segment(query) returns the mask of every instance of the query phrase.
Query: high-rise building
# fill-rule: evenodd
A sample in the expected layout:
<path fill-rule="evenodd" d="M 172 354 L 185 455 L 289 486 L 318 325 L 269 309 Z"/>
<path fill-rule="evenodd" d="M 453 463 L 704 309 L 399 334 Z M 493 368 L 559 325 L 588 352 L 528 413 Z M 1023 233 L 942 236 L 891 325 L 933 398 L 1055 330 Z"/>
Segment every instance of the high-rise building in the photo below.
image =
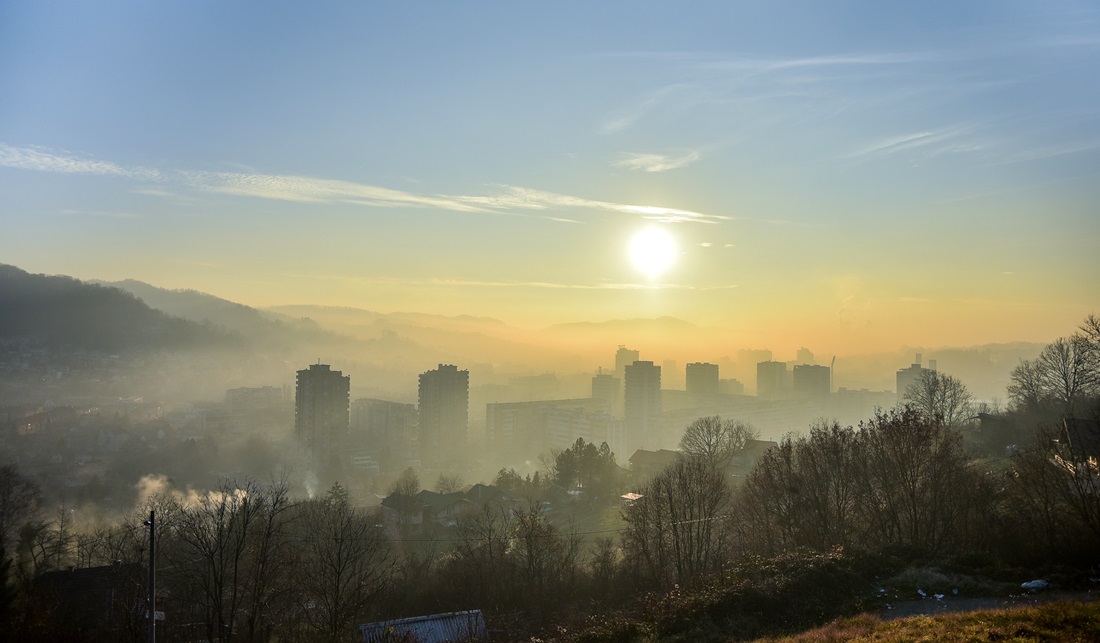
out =
<path fill-rule="evenodd" d="M 780 399 L 786 387 L 786 378 L 787 374 L 785 362 L 771 361 L 757 363 L 757 397 L 764 399 Z"/>
<path fill-rule="evenodd" d="M 621 379 L 625 378 L 625 368 L 639 359 L 640 355 L 639 351 L 628 349 L 624 345 L 620 345 L 616 351 L 615 362 L 615 376 Z"/>
<path fill-rule="evenodd" d="M 801 364 L 793 367 L 793 392 L 796 397 L 806 399 L 823 399 L 828 397 L 831 391 L 831 372 L 829 367 L 818 365 Z"/>
<path fill-rule="evenodd" d="M 632 452 L 636 448 L 651 448 L 656 438 L 657 419 L 661 412 L 661 368 L 650 361 L 636 361 L 625 367 L 625 385 L 624 440 L 627 450 Z"/>
<path fill-rule="evenodd" d="M 688 363 L 685 371 L 686 381 L 686 390 L 688 394 L 702 396 L 719 394 L 719 365 L 708 363 Z"/>
<path fill-rule="evenodd" d="M 923 371 L 928 370 L 935 370 L 934 367 L 930 369 L 926 369 L 922 367 L 922 354 L 917 353 L 915 362 L 908 367 L 897 371 L 896 378 L 896 393 L 899 400 L 903 399 L 908 388 L 917 381 Z M 934 366 L 935 360 L 930 360 L 930 366 Z"/>
<path fill-rule="evenodd" d="M 815 364 L 814 354 L 808 348 L 802 347 L 796 352 L 796 362 L 799 364 L 806 364 L 811 365 Z"/>
<path fill-rule="evenodd" d="M 774 358 L 772 351 L 767 349 L 740 349 L 737 354 L 737 360 L 734 371 L 734 375 L 739 379 L 746 382 L 753 381 L 756 376 L 756 365 L 762 362 L 770 361 Z"/>
<path fill-rule="evenodd" d="M 332 371 L 329 365 L 318 363 L 296 373 L 295 432 L 312 469 L 326 468 L 345 450 L 349 426 L 349 406 L 350 376 L 343 375 L 341 371 Z"/>
<path fill-rule="evenodd" d="M 419 377 L 418 400 L 419 436 L 419 448 L 422 460 L 426 465 L 437 466 L 444 463 L 451 456 L 461 456 L 465 447 L 468 424 L 469 386 L 469 370 L 459 370 L 455 365 L 440 364 L 437 369 L 422 373 Z"/>
<path fill-rule="evenodd" d="M 666 389 L 675 389 L 682 390 L 686 387 L 683 377 L 683 371 L 679 369 L 676 360 L 667 359 L 662 362 L 662 387 Z"/>
<path fill-rule="evenodd" d="M 734 378 L 722 379 L 719 382 L 719 390 L 721 394 L 730 395 L 742 396 L 745 394 L 744 385 L 742 382 Z"/>
<path fill-rule="evenodd" d="M 605 401 L 607 405 L 606 410 L 613 415 L 621 418 L 621 405 L 622 381 L 618 378 L 601 370 L 597 375 L 592 378 L 591 398 Z"/>
<path fill-rule="evenodd" d="M 377 399 L 363 398 L 353 402 L 351 406 L 351 434 L 349 438 L 349 447 L 367 451 L 379 465 L 381 471 L 400 471 L 405 469 L 413 458 L 412 447 L 417 436 L 418 415 L 415 405 Z"/>

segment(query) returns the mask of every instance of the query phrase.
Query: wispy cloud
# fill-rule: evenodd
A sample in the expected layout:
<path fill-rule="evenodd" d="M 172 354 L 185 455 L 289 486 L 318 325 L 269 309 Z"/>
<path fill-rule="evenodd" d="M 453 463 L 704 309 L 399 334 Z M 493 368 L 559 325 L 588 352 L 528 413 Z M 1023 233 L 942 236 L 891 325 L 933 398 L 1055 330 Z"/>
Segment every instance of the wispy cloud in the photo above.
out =
<path fill-rule="evenodd" d="M 606 119 L 601 128 L 603 134 L 616 134 L 631 127 L 656 108 L 670 96 L 687 89 L 688 85 L 682 84 L 673 84 L 656 89 L 645 94 L 626 107 L 612 114 Z"/>
<path fill-rule="evenodd" d="M 143 168 L 126 168 L 111 162 L 88 158 L 81 158 L 65 152 L 57 152 L 35 147 L 15 147 L 0 142 L 0 166 L 39 171 L 78 174 L 87 174 L 155 180 L 160 176 L 156 170 Z"/>
<path fill-rule="evenodd" d="M 562 223 L 581 223 L 578 219 L 567 215 L 563 210 L 589 210 L 619 212 L 657 221 L 713 223 L 731 218 L 656 205 L 620 203 L 579 197 L 508 185 L 492 186 L 489 194 L 457 196 L 422 194 L 348 181 L 300 176 L 253 173 L 195 171 L 161 171 L 142 168 L 129 168 L 113 163 L 34 148 L 15 147 L 0 143 L 0 166 L 39 171 L 73 174 L 92 174 L 138 179 L 154 186 L 135 190 L 144 195 L 178 199 L 179 195 L 163 186 L 253 198 L 313 204 L 350 204 L 368 207 L 403 207 L 436 209 L 456 212 L 535 217 Z"/>
<path fill-rule="evenodd" d="M 921 148 L 930 155 L 935 155 L 952 152 L 958 153 L 980 151 L 984 147 L 975 143 L 961 143 L 957 141 L 967 130 L 964 126 L 930 131 L 924 131 L 882 138 L 842 156 L 843 159 L 858 159 L 875 156 L 880 156 L 912 151 Z"/>
<path fill-rule="evenodd" d="M 693 151 L 681 156 L 675 157 L 652 153 L 624 153 L 620 159 L 612 165 L 619 167 L 648 172 L 663 172 L 685 167 L 699 160 L 702 154 L 698 151 Z"/>
<path fill-rule="evenodd" d="M 493 196 L 454 197 L 455 199 L 489 208 L 504 209 L 516 208 L 534 210 L 544 210 L 555 208 L 593 209 L 640 215 L 644 218 L 668 223 L 683 222 L 712 223 L 731 219 L 731 217 L 708 214 L 660 206 L 625 204 L 560 194 L 522 187 L 505 185 L 501 187 L 502 191 Z"/>
<path fill-rule="evenodd" d="M 1013 154 L 1006 155 L 990 165 L 1000 165 L 1033 161 L 1092 151 L 1100 149 L 1100 139 L 1091 139 L 1093 140 L 1076 141 L 1055 145 L 1027 149 Z"/>
<path fill-rule="evenodd" d="M 370 206 L 424 207 L 464 212 L 485 212 L 484 208 L 445 197 L 419 195 L 403 191 L 346 181 L 287 175 L 193 172 L 181 174 L 190 185 L 197 188 L 220 193 L 268 199 L 306 203 L 335 203 L 342 202 Z"/>

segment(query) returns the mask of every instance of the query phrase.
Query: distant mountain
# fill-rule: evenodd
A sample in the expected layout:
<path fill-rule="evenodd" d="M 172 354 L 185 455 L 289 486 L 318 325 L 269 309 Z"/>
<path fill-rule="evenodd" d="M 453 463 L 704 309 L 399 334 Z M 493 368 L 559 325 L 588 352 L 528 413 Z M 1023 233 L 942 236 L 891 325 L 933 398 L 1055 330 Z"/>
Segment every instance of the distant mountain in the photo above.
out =
<path fill-rule="evenodd" d="M 176 317 L 152 308 L 130 293 L 111 287 L 87 283 L 70 277 L 31 274 L 13 266 L 0 264 L 0 339 L 26 338 L 49 346 L 66 347 L 113 352 L 136 349 L 173 349 L 234 346 L 240 344 L 240 338 L 232 333 Z"/>
<path fill-rule="evenodd" d="M 331 341 L 337 338 L 321 328 L 313 321 L 272 312 L 263 311 L 191 289 L 175 290 L 160 288 L 144 282 L 130 279 L 116 282 L 91 282 L 120 289 L 133 294 L 151 307 L 171 315 L 195 322 L 212 325 L 240 335 L 251 343 L 278 343 L 312 341 Z"/>
<path fill-rule="evenodd" d="M 574 354 L 562 352 L 561 347 L 546 343 L 539 332 L 511 326 L 497 319 L 465 315 L 451 316 L 401 312 L 384 313 L 349 307 L 295 305 L 274 307 L 266 310 L 311 319 L 323 327 L 349 335 L 367 343 L 373 353 L 379 356 L 394 356 L 397 351 L 403 351 L 409 363 L 422 370 L 446 362 L 464 365 L 477 364 L 494 364 L 521 373 L 563 368 L 588 368 Z"/>

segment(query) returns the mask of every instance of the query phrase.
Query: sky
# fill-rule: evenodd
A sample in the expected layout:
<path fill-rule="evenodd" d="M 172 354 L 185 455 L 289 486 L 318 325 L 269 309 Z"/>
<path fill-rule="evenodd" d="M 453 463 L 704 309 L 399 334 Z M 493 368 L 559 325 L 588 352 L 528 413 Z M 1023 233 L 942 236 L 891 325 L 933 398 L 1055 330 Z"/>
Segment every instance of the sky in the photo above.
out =
<path fill-rule="evenodd" d="M 1100 302 L 1100 10 L 1094 2 L 566 2 L 550 3 L 30 2 L 0 3 L 0 261 L 32 272 L 111 280 L 134 278 L 167 288 L 191 288 L 254 306 L 313 304 L 496 318 L 519 326 L 669 316 L 728 333 L 731 347 L 810 347 L 821 353 L 1051 339 L 1071 332 Z M 669 255 L 632 261 L 631 241 L 644 230 L 675 248 Z"/>

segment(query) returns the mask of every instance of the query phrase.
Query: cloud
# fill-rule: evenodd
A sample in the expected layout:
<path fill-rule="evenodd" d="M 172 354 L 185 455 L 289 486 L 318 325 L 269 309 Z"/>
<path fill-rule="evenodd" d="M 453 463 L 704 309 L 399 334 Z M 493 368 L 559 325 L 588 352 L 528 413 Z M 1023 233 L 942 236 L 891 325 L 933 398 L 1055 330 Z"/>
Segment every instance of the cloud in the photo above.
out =
<path fill-rule="evenodd" d="M 621 132 L 631 127 L 652 111 L 669 96 L 684 89 L 688 86 L 681 83 L 662 87 L 645 94 L 630 105 L 607 118 L 601 128 L 602 133 L 610 135 Z"/>
<path fill-rule="evenodd" d="M 1075 141 L 1045 147 L 1028 149 L 1014 154 L 1006 155 L 996 162 L 990 164 L 994 166 L 1015 163 L 1020 163 L 1041 160 L 1085 152 L 1090 152 L 1100 148 L 1100 139 L 1091 139 L 1093 140 Z"/>
<path fill-rule="evenodd" d="M 685 155 L 678 157 L 671 157 L 659 154 L 645 153 L 625 153 L 620 160 L 616 161 L 613 166 L 648 172 L 663 172 L 684 167 L 699 160 L 702 155 L 697 151 L 693 151 Z"/>
<path fill-rule="evenodd" d="M 444 197 L 418 195 L 408 192 L 347 181 L 287 175 L 275 175 L 232 173 L 189 172 L 181 174 L 189 185 L 197 188 L 219 193 L 304 203 L 350 203 L 371 206 L 423 207 L 464 212 L 485 212 L 485 208 Z"/>
<path fill-rule="evenodd" d="M 592 209 L 640 215 L 644 218 L 669 223 L 683 222 L 712 223 L 731 219 L 731 217 L 707 214 L 660 206 L 627 204 L 583 198 L 516 186 L 503 185 L 502 192 L 492 196 L 454 197 L 455 199 L 489 208 L 502 209 L 513 209 L 543 210 L 554 208 Z"/>
<path fill-rule="evenodd" d="M 90 174 L 108 176 L 119 176 L 133 178 L 154 179 L 160 175 L 156 170 L 141 168 L 125 168 L 114 163 L 92 159 L 80 158 L 64 153 L 58 153 L 35 147 L 15 147 L 0 142 L 0 166 L 37 171 L 77 174 Z"/>
<path fill-rule="evenodd" d="M 33 148 L 19 148 L 0 143 L 0 166 L 59 173 L 93 174 L 129 178 L 156 184 L 152 187 L 136 190 L 139 194 L 176 199 L 180 196 L 163 187 L 184 187 L 205 192 L 271 200 L 313 204 L 350 204 L 367 207 L 413 207 L 471 213 L 534 217 L 561 223 L 581 223 L 577 219 L 548 211 L 562 209 L 612 211 L 669 223 L 682 222 L 713 223 L 731 218 L 662 206 L 620 203 L 578 197 L 516 186 L 498 185 L 494 194 L 457 196 L 421 194 L 349 181 L 290 175 L 232 172 L 178 171 L 164 172 L 142 168 L 127 168 L 111 162 L 77 158 L 70 155 Z"/>

